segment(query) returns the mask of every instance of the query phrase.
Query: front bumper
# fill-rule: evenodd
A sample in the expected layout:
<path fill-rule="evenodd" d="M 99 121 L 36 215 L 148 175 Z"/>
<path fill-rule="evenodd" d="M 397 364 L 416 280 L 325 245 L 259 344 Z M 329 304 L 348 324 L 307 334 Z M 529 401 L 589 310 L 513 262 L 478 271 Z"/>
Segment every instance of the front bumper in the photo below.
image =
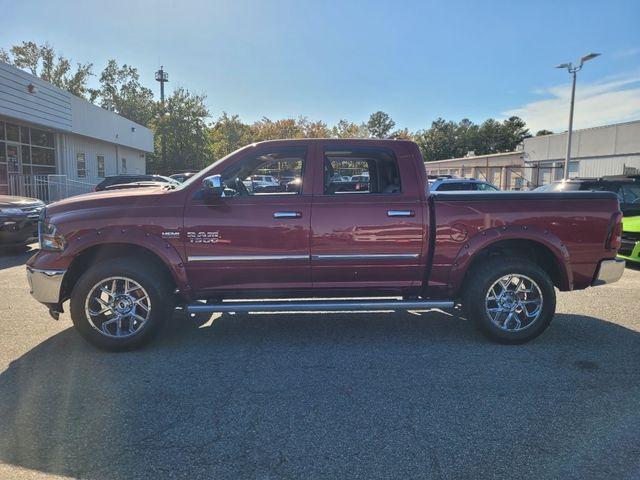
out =
<path fill-rule="evenodd" d="M 32 222 L 31 220 L 19 219 L 13 219 L 5 218 L 0 221 L 0 245 L 13 245 L 26 244 L 31 240 L 37 238 L 37 223 Z"/>
<path fill-rule="evenodd" d="M 601 260 L 596 274 L 592 283 L 592 286 L 597 286 L 617 282 L 623 275 L 625 267 L 625 261 L 620 259 Z"/>
<path fill-rule="evenodd" d="M 60 300 L 60 296 L 63 280 L 66 270 L 37 269 L 27 266 L 27 277 L 30 288 L 30 292 L 35 299 L 41 303 L 46 304 L 58 304 Z"/>

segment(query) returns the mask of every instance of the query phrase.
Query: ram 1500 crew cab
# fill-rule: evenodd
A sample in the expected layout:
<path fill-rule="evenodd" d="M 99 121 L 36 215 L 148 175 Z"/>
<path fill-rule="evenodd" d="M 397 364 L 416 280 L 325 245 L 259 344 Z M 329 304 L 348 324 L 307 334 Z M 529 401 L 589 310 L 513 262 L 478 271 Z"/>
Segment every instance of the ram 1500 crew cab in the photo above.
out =
<path fill-rule="evenodd" d="M 246 146 L 211 165 L 179 186 L 130 189 L 76 196 L 45 207 L 39 225 L 41 250 L 28 261 L 27 268 L 32 295 L 57 316 L 66 300 L 70 300 L 71 317 L 80 334 L 98 347 L 116 350 L 137 347 L 149 339 L 178 305 L 192 312 L 449 308 L 462 304 L 466 316 L 493 341 L 519 344 L 537 336 L 550 324 L 556 305 L 555 290 L 577 290 L 619 280 L 625 263 L 615 258 L 621 239 L 621 214 L 616 196 L 610 192 L 496 193 L 430 193 L 424 163 L 417 145 L 409 141 L 313 139 L 263 142 Z M 257 174 L 277 174 L 278 168 L 300 178 L 295 187 L 263 193 L 249 191 L 243 181 Z M 342 191 L 333 180 L 336 172 L 353 171 L 369 172 L 368 189 Z"/>

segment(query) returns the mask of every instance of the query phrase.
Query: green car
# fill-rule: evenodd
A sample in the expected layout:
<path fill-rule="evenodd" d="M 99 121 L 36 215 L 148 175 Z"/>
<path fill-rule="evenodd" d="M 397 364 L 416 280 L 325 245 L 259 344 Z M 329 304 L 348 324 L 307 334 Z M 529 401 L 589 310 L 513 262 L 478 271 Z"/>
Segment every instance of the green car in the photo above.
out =
<path fill-rule="evenodd" d="M 636 216 L 632 217 L 623 218 L 623 226 L 622 241 L 618 256 L 629 262 L 634 262 L 640 264 L 640 216 Z"/>

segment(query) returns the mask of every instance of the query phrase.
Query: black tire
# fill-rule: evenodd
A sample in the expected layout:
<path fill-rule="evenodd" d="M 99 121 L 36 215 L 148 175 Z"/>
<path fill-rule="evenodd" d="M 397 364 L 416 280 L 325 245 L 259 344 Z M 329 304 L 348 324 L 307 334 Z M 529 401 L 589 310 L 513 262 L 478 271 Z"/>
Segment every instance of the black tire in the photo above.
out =
<path fill-rule="evenodd" d="M 118 258 L 93 265 L 78 279 L 72 291 L 70 303 L 70 311 L 72 320 L 77 330 L 84 339 L 101 349 L 111 351 L 133 350 L 149 342 L 160 329 L 175 307 L 172 292 L 171 282 L 166 273 L 152 263 L 133 258 Z M 147 318 L 135 332 L 121 337 L 109 336 L 101 331 L 99 321 L 104 316 L 99 316 L 93 321 L 97 326 L 93 326 L 85 307 L 91 304 L 92 300 L 87 300 L 99 283 L 114 277 L 123 277 L 131 280 L 141 286 L 143 290 L 132 291 L 131 295 L 146 296 L 150 301 L 144 303 L 150 307 Z M 146 312 L 138 307 L 133 307 L 133 312 L 144 316 Z M 108 315 L 113 315 L 114 310 L 110 310 Z"/>
<path fill-rule="evenodd" d="M 493 341 L 505 344 L 519 344 L 527 342 L 541 334 L 549 325 L 555 313 L 556 299 L 553 282 L 547 273 L 535 263 L 519 257 L 492 257 L 474 267 L 465 280 L 462 296 L 462 304 L 466 315 L 483 334 Z M 517 289 L 517 283 L 521 278 L 524 283 L 535 282 L 540 295 L 535 295 L 535 289 L 531 287 L 532 293 L 521 292 L 517 295 L 512 292 L 502 297 L 494 294 L 505 290 L 499 283 L 492 294 L 489 290 L 500 280 L 512 275 L 517 276 L 508 284 Z M 525 306 L 514 306 L 516 319 L 509 320 L 507 326 L 512 328 L 501 327 L 497 324 L 506 320 L 510 312 L 509 306 L 518 301 L 528 302 L 526 314 L 522 311 Z M 536 297 L 541 297 L 541 307 L 537 309 Z M 518 329 L 515 322 L 523 320 L 521 324 L 524 328 Z M 534 320 L 527 316 L 539 312 Z M 525 321 L 531 322 L 525 327 Z M 490 316 L 497 315 L 496 319 Z"/>

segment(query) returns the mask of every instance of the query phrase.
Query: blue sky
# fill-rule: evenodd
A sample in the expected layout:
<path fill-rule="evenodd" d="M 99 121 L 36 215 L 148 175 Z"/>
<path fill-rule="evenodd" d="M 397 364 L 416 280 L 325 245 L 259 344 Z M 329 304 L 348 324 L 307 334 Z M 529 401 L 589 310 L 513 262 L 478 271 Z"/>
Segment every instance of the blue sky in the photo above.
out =
<path fill-rule="evenodd" d="M 577 59 L 587 52 L 603 52 L 579 73 L 575 123 L 577 128 L 640 118 L 640 1 L 577 1 L 430 1 L 282 0 L 176 1 L 160 0 L 122 1 L 25 0 L 3 3 L 0 46 L 5 48 L 22 40 L 47 41 L 75 61 L 93 62 L 98 73 L 110 58 L 136 66 L 149 87 L 159 90 L 152 74 L 162 63 L 170 76 L 169 90 L 178 85 L 206 95 L 213 118 L 223 111 L 239 114 L 244 121 L 302 115 L 332 124 L 342 118 L 364 122 L 372 111 L 385 110 L 400 126 L 414 130 L 427 128 L 436 117 L 457 120 L 466 117 L 478 122 L 490 117 L 503 118 L 511 114 L 521 115 L 534 131 L 543 128 L 559 131 L 565 129 L 568 115 L 569 74 L 552 66 Z"/>

